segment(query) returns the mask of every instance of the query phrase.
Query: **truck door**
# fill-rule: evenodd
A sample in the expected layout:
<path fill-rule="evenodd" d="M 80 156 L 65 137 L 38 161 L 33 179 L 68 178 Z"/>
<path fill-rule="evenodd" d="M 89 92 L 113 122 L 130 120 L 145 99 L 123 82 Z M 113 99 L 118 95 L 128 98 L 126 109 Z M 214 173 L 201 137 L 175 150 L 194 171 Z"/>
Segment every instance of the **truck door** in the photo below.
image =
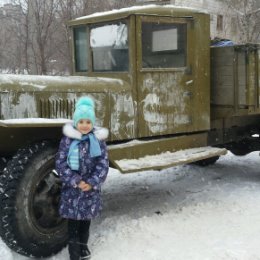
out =
<path fill-rule="evenodd" d="M 185 18 L 157 17 L 153 16 L 136 16 L 136 27 L 137 51 L 137 83 L 138 115 L 139 137 L 184 133 L 209 128 L 209 90 L 205 91 L 205 99 L 202 98 L 202 87 L 196 87 L 196 84 L 202 83 L 198 77 L 194 76 L 195 65 L 198 65 L 199 51 L 196 51 L 197 43 L 201 40 L 196 37 L 194 30 L 194 22 L 191 17 Z M 207 119 L 202 123 L 197 120 L 196 112 L 200 113 L 201 105 L 205 105 Z M 209 62 L 207 57 L 200 69 L 204 70 L 205 63 Z M 204 44 L 208 45 L 208 38 Z M 200 99 L 203 100 L 200 105 Z M 205 87 L 205 79 L 203 83 Z M 200 116 L 206 116 L 201 114 Z"/>

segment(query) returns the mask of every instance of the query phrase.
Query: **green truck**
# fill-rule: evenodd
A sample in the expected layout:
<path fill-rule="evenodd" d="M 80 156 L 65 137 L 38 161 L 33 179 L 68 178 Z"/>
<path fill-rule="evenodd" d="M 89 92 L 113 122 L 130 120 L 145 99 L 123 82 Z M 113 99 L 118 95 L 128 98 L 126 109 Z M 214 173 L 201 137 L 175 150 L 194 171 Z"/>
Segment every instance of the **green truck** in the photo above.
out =
<path fill-rule="evenodd" d="M 96 102 L 97 125 L 108 127 L 110 133 L 108 141 L 110 166 L 119 169 L 122 173 L 135 172 L 148 169 L 160 169 L 184 163 L 196 163 L 202 165 L 212 164 L 229 150 L 238 155 L 244 155 L 252 151 L 260 150 L 260 107 L 259 96 L 260 48 L 257 44 L 236 45 L 224 47 L 210 47 L 210 18 L 208 14 L 198 10 L 171 6 L 140 6 L 102 13 L 98 13 L 70 21 L 73 62 L 73 76 L 56 77 L 52 76 L 0 75 L 0 155 L 1 159 L 0 178 L 0 234 L 4 242 L 13 250 L 26 256 L 45 257 L 57 252 L 66 245 L 66 222 L 59 217 L 58 210 L 60 184 L 54 170 L 54 162 L 59 140 L 62 134 L 61 128 L 64 123 L 71 120 L 76 100 L 85 95 L 91 96 Z"/>

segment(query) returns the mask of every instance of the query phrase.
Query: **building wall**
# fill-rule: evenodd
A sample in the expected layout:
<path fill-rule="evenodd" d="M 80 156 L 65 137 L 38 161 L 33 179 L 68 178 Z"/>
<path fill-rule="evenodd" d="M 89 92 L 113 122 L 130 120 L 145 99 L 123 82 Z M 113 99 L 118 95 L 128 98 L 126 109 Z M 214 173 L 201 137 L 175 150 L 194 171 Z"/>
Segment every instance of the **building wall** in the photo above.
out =
<path fill-rule="evenodd" d="M 210 35 L 211 39 L 218 38 L 232 39 L 235 43 L 239 40 L 237 24 L 238 23 L 234 22 L 236 20 L 234 14 L 230 10 L 224 3 L 217 0 L 160 0 L 135 0 L 141 4 L 150 4 L 154 3 L 158 4 L 171 4 L 175 5 L 180 6 L 190 7 L 198 9 L 202 9 L 210 14 L 211 20 L 211 26 L 210 30 L 212 34 Z"/>
<path fill-rule="evenodd" d="M 211 30 L 211 39 L 214 39 L 216 37 L 221 38 L 230 39 L 237 43 L 238 39 L 238 30 L 234 21 L 235 19 L 234 15 L 226 5 L 222 2 L 215 0 L 171 0 L 171 4 L 174 4 L 180 6 L 184 6 L 196 8 L 205 10 L 209 12 L 211 19 L 210 32 Z"/>

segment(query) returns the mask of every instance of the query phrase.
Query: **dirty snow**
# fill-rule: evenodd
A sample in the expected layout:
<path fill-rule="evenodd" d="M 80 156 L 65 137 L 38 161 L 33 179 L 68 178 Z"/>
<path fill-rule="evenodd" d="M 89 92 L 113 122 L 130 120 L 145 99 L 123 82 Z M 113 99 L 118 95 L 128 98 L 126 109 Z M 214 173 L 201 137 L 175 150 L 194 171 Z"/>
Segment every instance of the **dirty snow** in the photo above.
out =
<path fill-rule="evenodd" d="M 104 208 L 102 217 L 93 222 L 91 229 L 91 236 L 89 245 L 92 251 L 92 260 L 212 260 L 260 260 L 260 249 L 259 245 L 260 237 L 260 189 L 259 152 L 255 152 L 243 157 L 237 157 L 229 153 L 223 157 L 214 165 L 204 168 L 193 165 L 179 166 L 161 171 L 150 171 L 139 173 L 129 174 L 122 176 L 116 170 L 111 170 L 103 190 Z M 30 259 L 11 252 L 0 239 L 0 254 L 2 260 L 25 260 Z M 46 260 L 68 260 L 67 247 L 58 254 Z"/>

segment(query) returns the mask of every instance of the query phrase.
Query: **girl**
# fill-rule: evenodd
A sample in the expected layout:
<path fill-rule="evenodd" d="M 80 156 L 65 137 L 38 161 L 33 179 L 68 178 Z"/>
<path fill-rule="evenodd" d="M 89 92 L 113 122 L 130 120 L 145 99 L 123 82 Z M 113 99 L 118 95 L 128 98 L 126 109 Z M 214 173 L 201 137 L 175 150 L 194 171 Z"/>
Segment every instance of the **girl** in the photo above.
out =
<path fill-rule="evenodd" d="M 108 135 L 108 130 L 104 128 L 94 128 L 95 120 L 94 101 L 88 97 L 83 97 L 78 100 L 75 107 L 75 111 L 73 115 L 73 124 L 66 124 L 63 128 L 64 137 L 61 140 L 56 159 L 56 169 L 61 179 L 62 183 L 61 195 L 59 211 L 61 217 L 68 219 L 68 231 L 69 243 L 68 247 L 71 260 L 89 259 L 91 255 L 88 246 L 89 230 L 91 219 L 99 215 L 101 208 L 101 200 L 100 196 L 101 188 L 101 184 L 105 181 L 109 167 L 107 150 L 105 140 Z"/>

